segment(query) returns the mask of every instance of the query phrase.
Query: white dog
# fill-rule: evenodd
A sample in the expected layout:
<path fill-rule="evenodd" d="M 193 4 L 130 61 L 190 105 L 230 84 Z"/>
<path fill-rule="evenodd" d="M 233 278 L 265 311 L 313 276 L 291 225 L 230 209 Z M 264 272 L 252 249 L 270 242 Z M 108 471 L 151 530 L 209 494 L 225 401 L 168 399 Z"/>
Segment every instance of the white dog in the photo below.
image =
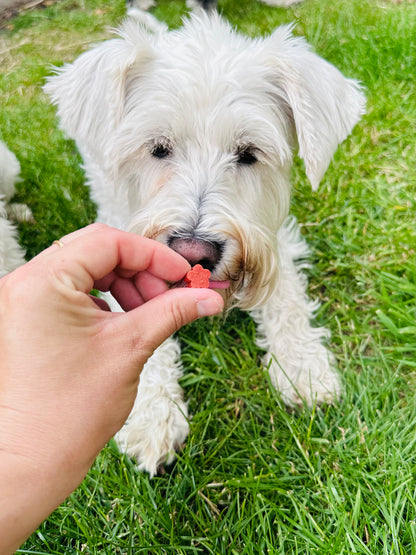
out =
<path fill-rule="evenodd" d="M 217 15 L 192 16 L 179 30 L 169 31 L 146 14 L 127 20 L 115 38 L 97 46 L 57 72 L 45 87 L 57 106 L 62 128 L 76 141 L 82 155 L 92 196 L 98 207 L 98 221 L 156 239 L 179 252 L 193 264 L 198 262 L 212 271 L 212 287 L 220 289 L 229 305 L 249 310 L 258 324 L 258 343 L 265 351 L 272 381 L 288 403 L 331 401 L 339 395 L 340 385 L 333 358 L 324 345 L 329 335 L 325 329 L 312 327 L 310 321 L 318 304 L 307 299 L 305 278 L 301 270 L 308 252 L 294 219 L 288 219 L 291 190 L 289 179 L 293 149 L 297 146 L 311 184 L 315 191 L 339 143 L 346 138 L 364 111 L 364 97 L 357 83 L 344 77 L 337 69 L 313 53 L 302 38 L 293 37 L 290 26 L 279 27 L 270 37 L 254 39 L 241 36 Z M 141 375 L 137 401 L 126 424 L 117 437 L 120 447 L 138 461 L 138 466 L 153 475 L 161 464 L 172 460 L 175 450 L 188 435 L 187 407 L 178 380 L 182 375 L 178 342 L 171 337 L 152 356 Z"/>
<path fill-rule="evenodd" d="M 7 147 L 4 143 L 0 141 L 0 278 L 21 265 L 25 262 L 24 253 L 17 240 L 17 231 L 15 225 L 9 220 L 13 213 L 13 208 L 17 208 L 15 216 L 19 216 L 20 207 L 24 205 L 10 205 L 9 202 L 15 191 L 15 187 L 20 171 L 20 165 L 16 157 Z M 29 217 L 30 211 L 25 207 L 28 212 L 19 219 L 25 219 L 25 217 Z"/>

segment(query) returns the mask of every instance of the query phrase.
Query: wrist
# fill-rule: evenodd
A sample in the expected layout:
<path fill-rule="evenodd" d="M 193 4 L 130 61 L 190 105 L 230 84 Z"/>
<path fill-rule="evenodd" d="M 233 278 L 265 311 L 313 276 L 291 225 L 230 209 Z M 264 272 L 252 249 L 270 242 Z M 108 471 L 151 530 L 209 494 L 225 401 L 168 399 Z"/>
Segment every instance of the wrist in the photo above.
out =
<path fill-rule="evenodd" d="M 4 416 L 4 411 L 0 411 L 0 419 L 2 426 L 0 432 L 0 553 L 13 553 L 25 540 L 65 499 L 80 483 L 94 460 L 82 461 L 74 455 L 63 452 L 57 442 L 49 441 L 49 445 L 45 446 L 46 435 L 38 434 L 38 430 L 26 421 L 26 426 L 22 426 L 18 417 L 12 422 Z"/>

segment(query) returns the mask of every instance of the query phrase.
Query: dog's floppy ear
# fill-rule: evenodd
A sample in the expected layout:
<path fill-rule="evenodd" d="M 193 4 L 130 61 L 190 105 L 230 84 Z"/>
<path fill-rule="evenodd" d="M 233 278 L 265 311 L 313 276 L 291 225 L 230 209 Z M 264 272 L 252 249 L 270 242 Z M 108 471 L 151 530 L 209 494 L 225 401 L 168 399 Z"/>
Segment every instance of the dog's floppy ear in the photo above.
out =
<path fill-rule="evenodd" d="M 88 152 L 99 151 L 100 147 L 116 127 L 123 115 L 127 76 L 130 71 L 144 72 L 144 67 L 153 57 L 150 34 L 133 20 L 127 20 L 119 32 L 119 38 L 109 40 L 80 55 L 72 64 L 67 64 L 56 70 L 56 74 L 48 78 L 44 90 L 51 98 L 53 103 L 57 105 L 61 128 L 67 133 L 69 137 L 75 139 L 79 147 Z"/>
<path fill-rule="evenodd" d="M 270 72 L 270 77 L 280 97 L 287 103 L 296 131 L 300 157 L 304 160 L 306 173 L 314 190 L 316 190 L 338 146 L 350 133 L 365 111 L 365 98 L 360 86 L 355 80 L 347 79 L 332 65 L 311 51 L 309 45 L 301 38 L 294 37 L 291 33 L 293 26 L 282 26 L 264 41 L 265 48 L 266 64 Z"/>

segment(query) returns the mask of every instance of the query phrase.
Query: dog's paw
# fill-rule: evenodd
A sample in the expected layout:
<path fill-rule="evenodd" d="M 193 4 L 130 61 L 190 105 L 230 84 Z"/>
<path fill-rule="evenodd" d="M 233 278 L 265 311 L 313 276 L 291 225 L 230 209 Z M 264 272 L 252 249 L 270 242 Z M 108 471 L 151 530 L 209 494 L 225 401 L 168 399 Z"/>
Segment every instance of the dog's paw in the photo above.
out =
<path fill-rule="evenodd" d="M 289 405 L 299 405 L 306 403 L 309 407 L 314 404 L 333 403 L 340 397 L 341 391 L 340 377 L 336 369 L 333 354 L 322 345 L 318 345 L 311 351 L 302 350 L 296 360 L 284 359 L 278 359 L 269 352 L 264 361 L 268 368 L 272 384 L 279 390 L 285 403 Z"/>
<path fill-rule="evenodd" d="M 148 472 L 152 478 L 160 468 L 173 462 L 176 451 L 184 442 L 189 432 L 189 426 L 187 416 L 187 405 L 180 399 L 174 400 L 162 395 L 154 395 L 145 399 L 140 395 L 137 405 L 133 410 L 126 423 L 117 434 L 115 438 L 120 450 L 136 460 L 138 470 Z"/>

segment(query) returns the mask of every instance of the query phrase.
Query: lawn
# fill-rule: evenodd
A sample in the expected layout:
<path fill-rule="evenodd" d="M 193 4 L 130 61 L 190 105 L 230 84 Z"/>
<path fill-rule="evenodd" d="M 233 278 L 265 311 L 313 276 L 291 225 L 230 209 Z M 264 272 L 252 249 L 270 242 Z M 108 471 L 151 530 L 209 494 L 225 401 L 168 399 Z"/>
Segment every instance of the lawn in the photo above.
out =
<path fill-rule="evenodd" d="M 296 33 L 306 36 L 317 52 L 364 85 L 368 99 L 367 114 L 337 153 L 318 192 L 312 193 L 298 159 L 293 170 L 294 190 L 292 208 L 311 247 L 310 295 L 322 301 L 316 322 L 328 327 L 344 386 L 343 398 L 333 406 L 288 412 L 260 364 L 261 353 L 254 343 L 255 325 L 244 313 L 234 312 L 225 320 L 204 321 L 180 331 L 186 372 L 182 382 L 190 403 L 191 433 L 175 464 L 153 479 L 136 472 L 132 461 L 120 455 L 112 442 L 103 450 L 83 483 L 22 547 L 19 553 L 158 554 L 416 554 L 416 465 L 415 186 L 415 42 L 416 12 L 414 3 L 366 0 L 308 0 L 288 10 L 272 8 L 252 0 L 219 0 L 220 11 L 240 30 L 250 35 L 265 34 L 281 23 L 297 21 Z M 19 225 L 20 236 L 29 258 L 62 235 L 93 220 L 95 210 L 87 195 L 76 147 L 58 130 L 55 112 L 40 89 L 52 66 L 72 60 L 90 44 L 109 36 L 109 29 L 121 21 L 126 11 L 123 0 L 66 0 L 24 13 L 6 23 L 0 31 L 0 136 L 17 155 L 23 169 L 16 200 L 30 205 L 36 222 Z M 185 2 L 160 0 L 154 14 L 172 26 L 178 26 L 185 11 Z"/>

